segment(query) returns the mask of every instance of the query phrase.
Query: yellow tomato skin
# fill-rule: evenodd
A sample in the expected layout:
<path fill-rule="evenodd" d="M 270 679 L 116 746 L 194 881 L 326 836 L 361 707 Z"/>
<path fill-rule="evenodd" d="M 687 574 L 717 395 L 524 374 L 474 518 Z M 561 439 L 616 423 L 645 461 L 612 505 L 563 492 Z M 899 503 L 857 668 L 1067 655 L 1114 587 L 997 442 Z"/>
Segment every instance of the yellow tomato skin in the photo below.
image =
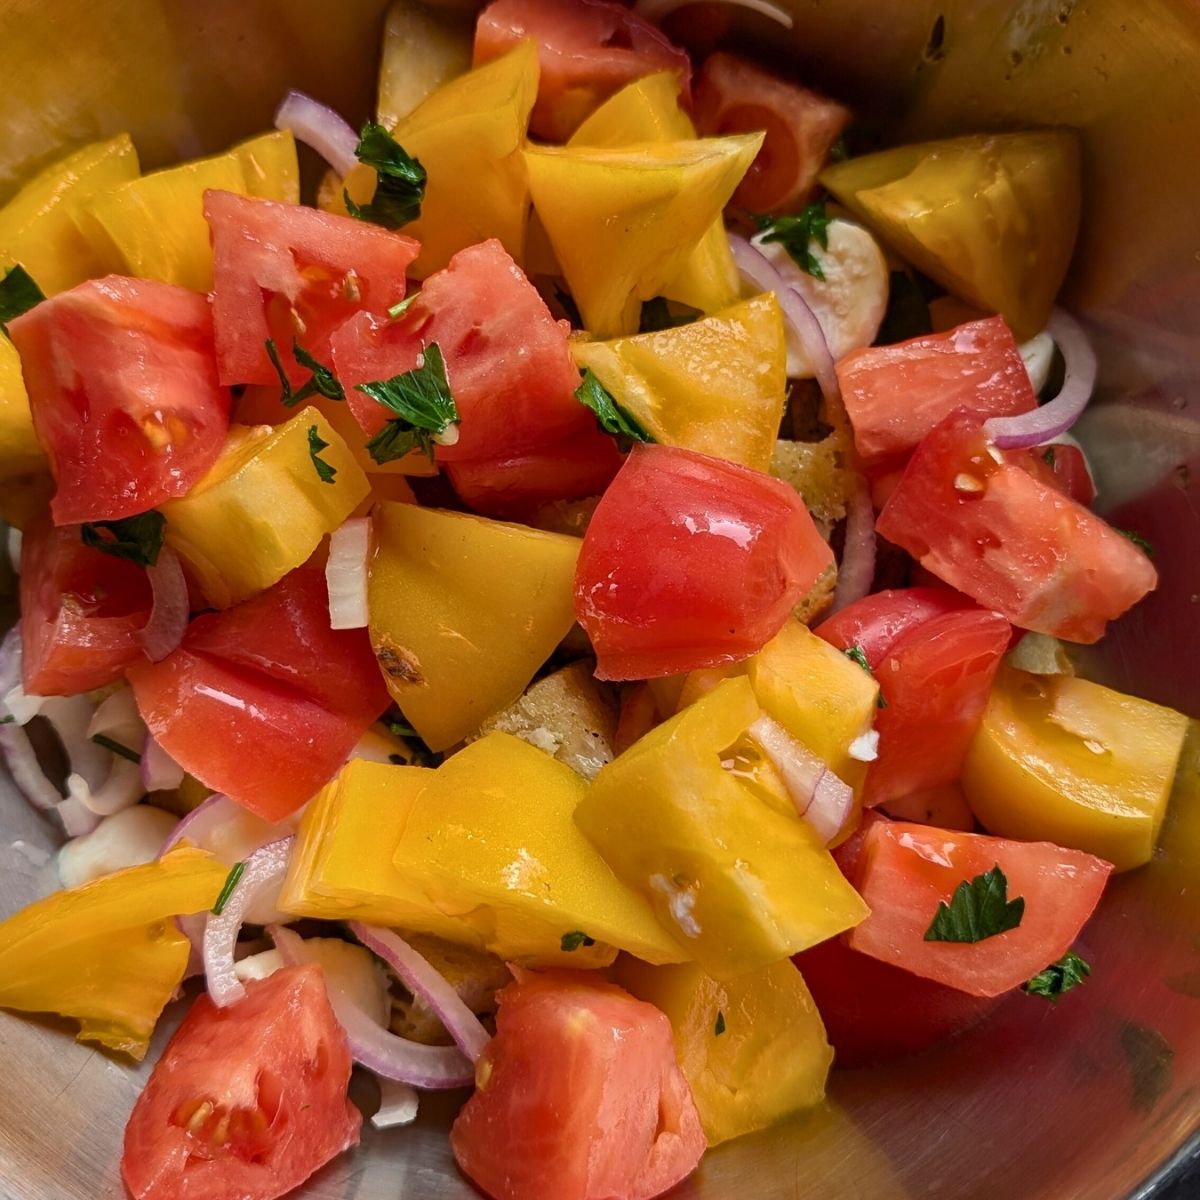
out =
<path fill-rule="evenodd" d="M 289 133 L 272 132 L 241 144 L 224 153 L 151 173 L 95 195 L 79 214 L 80 227 L 100 255 L 116 259 L 123 273 L 203 291 L 212 288 L 212 254 L 209 228 L 203 213 L 203 193 L 210 188 L 294 203 L 298 200 L 298 170 L 294 141 Z"/>
<path fill-rule="evenodd" d="M 7 481 L 17 476 L 49 472 L 48 463 L 34 432 L 27 393 L 24 384 L 19 355 L 15 347 L 7 337 L 0 335 L 0 481 Z"/>
<path fill-rule="evenodd" d="M 891 247 L 962 300 L 987 313 L 1000 312 L 1021 341 L 1043 329 L 1070 262 L 1079 224 L 1081 189 L 1079 137 L 1071 130 L 1058 129 L 1001 134 L 981 134 L 886 150 L 826 167 L 819 179 L 852 213 L 881 235 Z"/>
<path fill-rule="evenodd" d="M 696 129 L 680 105 L 679 77 L 673 72 L 659 72 L 637 80 L 620 90 L 589 116 L 566 143 L 570 146 L 620 147 L 646 142 L 669 142 L 696 138 Z M 722 217 L 718 217 L 704 234 L 677 277 L 664 285 L 663 295 L 711 315 L 735 303 L 739 293 L 739 280 Z"/>
<path fill-rule="evenodd" d="M 655 729 L 602 770 L 576 812 L 576 823 L 595 844 L 619 878 L 650 900 L 661 922 L 710 975 L 723 982 L 782 959 L 858 924 L 868 912 L 808 823 L 773 806 L 722 765 L 723 758 L 761 713 L 747 678 L 733 678 Z"/>
<path fill-rule="evenodd" d="M 1047 841 L 1093 854 L 1112 862 L 1118 871 L 1133 869 L 1151 860 L 1187 732 L 1187 718 L 1176 711 L 1074 677 L 1033 675 L 1003 666 L 994 684 L 981 725 L 968 753 L 961 782 L 972 811 L 990 833 L 1004 837 Z"/>
<path fill-rule="evenodd" d="M 463 14 L 428 6 L 415 0 L 396 0 L 389 8 L 385 24 L 377 96 L 377 121 L 388 129 L 392 129 L 436 89 L 470 69 L 473 27 Z"/>
<path fill-rule="evenodd" d="M 675 328 L 602 342 L 575 341 L 571 348 L 579 368 L 589 368 L 612 395 L 659 443 L 692 449 L 765 472 L 769 468 L 786 400 L 786 342 L 782 313 L 773 294 L 765 294 L 736 304 L 713 316 Z"/>
<path fill-rule="evenodd" d="M 204 851 L 182 847 L 154 862 L 118 871 L 76 888 L 56 892 L 24 908 L 0 924 L 0 1007 L 25 1012 L 54 1012 L 79 1022 L 79 1040 L 93 1041 L 139 1060 L 144 1056 L 157 1019 L 181 981 L 189 956 L 189 943 L 172 918 L 206 911 L 214 905 L 228 876 L 228 868 Z"/>
<path fill-rule="evenodd" d="M 484 719 L 515 701 L 574 623 L 573 585 L 580 540 L 475 516 L 384 502 L 375 509 L 376 554 L 371 566 L 369 586 L 370 636 L 392 696 L 423 740 L 434 750 L 445 750 L 476 730 Z"/>
<path fill-rule="evenodd" d="M 680 275 L 694 250 L 717 219 L 760 148 L 762 134 L 648 143 L 618 148 L 530 146 L 525 153 L 532 200 L 588 330 L 598 337 L 609 338 L 636 332 L 641 302 L 660 295 Z"/>
<path fill-rule="evenodd" d="M 493 731 L 450 757 L 434 772 L 411 806 L 393 856 L 397 871 L 441 912 L 464 922 L 485 947 L 505 958 L 575 966 L 602 966 L 612 961 L 617 947 L 654 962 L 679 961 L 687 956 L 659 924 L 645 900 L 621 883 L 573 823 L 573 814 L 588 788 L 583 778 L 550 755 L 509 734 Z M 569 934 L 582 934 L 594 943 L 565 947 L 562 939 Z"/>
<path fill-rule="evenodd" d="M 89 144 L 64 156 L 34 177 L 0 211 L 0 267 L 21 263 L 48 297 L 89 278 L 98 277 L 117 267 L 108 255 L 100 253 L 81 232 L 75 219 L 93 196 L 138 177 L 139 165 L 136 151 L 127 133 L 108 140 Z"/>
<path fill-rule="evenodd" d="M 323 536 L 335 530 L 368 495 L 369 485 L 352 452 L 316 408 L 309 406 L 280 426 L 231 426 L 225 447 L 209 472 L 188 494 L 160 506 L 167 521 L 165 537 L 195 577 L 209 602 L 219 609 L 230 606 L 271 586 L 310 557 Z M 335 472 L 331 483 L 324 482 L 317 473 L 309 443 L 310 428 L 327 444 L 318 454 Z"/>
<path fill-rule="evenodd" d="M 653 966 L 622 955 L 613 968 L 614 979 L 634 995 L 660 1008 L 671 1022 L 679 1064 L 689 1083 L 710 1146 L 766 1127 L 791 1114 L 822 1102 L 833 1056 L 820 1015 L 799 971 L 786 959 L 723 982 L 710 978 L 697 963 Z"/>

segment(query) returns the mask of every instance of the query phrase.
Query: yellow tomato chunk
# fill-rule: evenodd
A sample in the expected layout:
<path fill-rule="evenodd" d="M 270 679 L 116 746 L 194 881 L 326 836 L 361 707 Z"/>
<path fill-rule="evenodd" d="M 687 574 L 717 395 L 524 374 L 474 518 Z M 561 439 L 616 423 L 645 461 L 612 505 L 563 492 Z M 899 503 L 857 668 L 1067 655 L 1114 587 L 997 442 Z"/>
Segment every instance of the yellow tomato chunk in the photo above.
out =
<path fill-rule="evenodd" d="M 369 485 L 352 452 L 316 408 L 308 407 L 280 426 L 231 426 L 226 446 L 211 469 L 189 494 L 160 506 L 167 521 L 165 539 L 177 551 L 214 607 L 225 608 L 266 589 L 311 557 L 322 537 L 336 529 L 368 495 Z M 328 483 L 318 470 L 315 457 L 334 471 Z M 326 446 L 315 453 L 310 431 Z"/>
<path fill-rule="evenodd" d="M 48 471 L 48 463 L 34 432 L 27 393 L 24 384 L 19 355 L 9 339 L 0 334 L 0 481 L 7 481 L 17 476 Z"/>
<path fill-rule="evenodd" d="M 1094 854 L 1127 871 L 1149 861 L 1157 841 L 1187 730 L 1187 717 L 1173 710 L 1070 676 L 1036 676 L 1005 666 L 996 677 L 981 725 L 968 753 L 961 780 L 970 807 L 989 833 L 1004 837 L 1049 842 Z"/>
<path fill-rule="evenodd" d="M 470 66 L 472 46 L 472 24 L 463 14 L 428 5 L 417 0 L 395 0 L 388 10 L 384 31 L 377 95 L 377 121 L 391 130 L 435 90 L 449 80 L 467 71 Z"/>

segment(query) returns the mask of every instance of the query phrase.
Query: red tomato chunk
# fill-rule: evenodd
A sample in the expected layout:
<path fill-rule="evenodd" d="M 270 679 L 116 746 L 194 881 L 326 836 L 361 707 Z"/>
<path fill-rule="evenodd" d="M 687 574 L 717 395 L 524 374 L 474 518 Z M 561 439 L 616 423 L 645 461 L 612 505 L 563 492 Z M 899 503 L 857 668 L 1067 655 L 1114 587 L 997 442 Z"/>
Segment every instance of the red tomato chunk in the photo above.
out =
<path fill-rule="evenodd" d="M 1037 400 L 1015 339 L 1001 316 L 996 316 L 889 346 L 871 347 L 851 352 L 837 363 L 837 374 L 844 402 L 853 427 L 855 445 L 865 464 L 872 468 L 904 459 L 932 429 L 959 407 L 984 417 L 1016 415 L 1036 408 Z"/>
<path fill-rule="evenodd" d="M 576 574 L 575 611 L 598 656 L 597 676 L 608 680 L 658 677 L 743 659 L 754 653 L 779 630 L 796 604 L 834 562 L 796 491 L 761 473 L 689 450 L 655 445 L 637 445 L 598 505 L 585 537 Z"/>
<path fill-rule="evenodd" d="M 501 992 L 496 1033 L 476 1067 L 477 1088 L 458 1116 L 451 1133 L 451 1145 L 460 1168 L 494 1200 L 649 1200 L 673 1187 L 694 1169 L 707 1145 L 689 1087 L 677 1065 L 671 1026 L 659 1009 L 583 972 L 525 973 Z"/>
<path fill-rule="evenodd" d="M 908 552 L 935 575 L 1022 628 L 1082 643 L 1091 643 L 1103 636 L 1106 623 L 1122 614 L 1157 585 L 1157 572 L 1141 550 L 1095 515 L 1025 468 L 1019 451 L 1010 458 L 987 443 L 979 416 L 960 410 L 944 420 L 920 445 L 876 522 L 879 533 Z"/>
<path fill-rule="evenodd" d="M 49 457 L 58 489 L 50 507 L 56 524 L 123 518 L 141 513 L 170 498 L 185 495 L 216 460 L 228 430 L 230 393 L 218 384 L 208 297 L 160 282 L 111 276 L 86 282 L 42 302 L 7 327 L 20 354 L 36 435 Z"/>
<path fill-rule="evenodd" d="M 285 968 L 265 979 L 247 982 L 245 999 L 221 1010 L 201 994 L 163 1052 L 134 1108 L 125 1131 L 122 1176 L 133 1200 L 185 1197 L 196 1200 L 273 1200 L 291 1191 L 336 1155 L 358 1143 L 362 1116 L 346 1097 L 352 1063 L 346 1041 L 330 1007 L 319 966 Z"/>
<path fill-rule="evenodd" d="M 563 142 L 600 104 L 626 84 L 651 73 L 666 70 L 676 72 L 686 92 L 690 79 L 690 61 L 685 51 L 673 45 L 659 29 L 622 4 L 591 0 L 580 3 L 565 3 L 560 0 L 495 0 L 477 18 L 473 63 L 477 66 L 499 57 L 528 37 L 537 42 L 541 75 L 537 99 L 529 124 L 533 135 Z"/>
<path fill-rule="evenodd" d="M 849 945 L 855 950 L 924 977 L 976 996 L 995 996 L 1021 985 L 1066 953 L 1097 906 L 1113 865 L 1091 855 L 1043 842 L 1028 843 L 901 822 L 876 822 L 867 833 L 858 890 L 873 912 L 849 934 Z M 1006 877 L 1008 900 L 1025 899 L 1024 911 L 1019 926 L 972 944 L 924 940 L 941 902 L 950 903 L 957 887 L 998 866 Z"/>

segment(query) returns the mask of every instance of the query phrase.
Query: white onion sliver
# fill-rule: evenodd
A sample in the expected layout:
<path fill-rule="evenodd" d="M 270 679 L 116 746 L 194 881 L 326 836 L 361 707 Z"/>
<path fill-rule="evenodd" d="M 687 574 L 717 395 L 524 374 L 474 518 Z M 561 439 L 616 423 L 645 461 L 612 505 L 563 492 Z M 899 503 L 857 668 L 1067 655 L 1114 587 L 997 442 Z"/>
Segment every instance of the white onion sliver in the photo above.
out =
<path fill-rule="evenodd" d="M 634 8 L 638 14 L 648 20 L 659 24 L 675 10 L 690 6 L 695 0 L 636 0 Z M 774 4 L 769 0 L 724 0 L 725 3 L 759 13 L 768 17 L 787 29 L 793 28 L 793 18 L 782 6 Z"/>
<path fill-rule="evenodd" d="M 240 877 L 227 898 L 220 914 L 209 914 L 205 923 L 203 942 L 203 956 L 208 992 L 216 1007 L 223 1008 L 241 999 L 246 992 L 234 969 L 234 951 L 238 935 L 251 903 L 269 888 L 277 889 L 283 883 L 295 838 L 285 838 L 262 847 L 247 858 Z"/>
<path fill-rule="evenodd" d="M 877 547 L 874 510 L 868 491 L 863 487 L 848 500 L 844 544 L 830 615 L 866 596 L 870 591 L 875 571 Z"/>
<path fill-rule="evenodd" d="M 296 138 L 313 148 L 343 179 L 358 162 L 355 152 L 359 138 L 352 127 L 335 111 L 303 92 L 292 90 L 286 96 L 275 113 L 274 122 L 276 128 L 290 130 Z"/>
<path fill-rule="evenodd" d="M 368 623 L 368 564 L 371 532 L 369 517 L 349 519 L 331 534 L 325 573 L 328 593 L 331 629 L 365 628 Z"/>
<path fill-rule="evenodd" d="M 101 818 L 86 808 L 77 799 L 69 798 L 57 804 L 56 810 L 68 839 L 87 835 L 99 826 Z"/>
<path fill-rule="evenodd" d="M 1065 367 L 1063 385 L 1055 398 L 1028 412 L 1012 416 L 990 418 L 984 425 L 984 432 L 999 449 L 1027 448 L 1051 441 L 1069 430 L 1083 413 L 1093 392 L 1097 373 L 1097 357 L 1086 334 L 1076 320 L 1064 311 L 1055 308 L 1046 327 L 1063 355 Z"/>
<path fill-rule="evenodd" d="M 0 726 L 0 749 L 15 785 L 28 802 L 36 808 L 44 811 L 56 809 L 62 801 L 62 796 L 45 776 L 26 731 L 18 725 L 10 723 Z M 76 826 L 86 823 L 81 821 Z"/>
<path fill-rule="evenodd" d="M 150 662 L 161 662 L 178 647 L 186 631 L 189 617 L 189 604 L 187 586 L 179 556 L 168 546 L 163 545 L 154 564 L 147 567 L 147 574 L 152 590 L 152 606 L 147 624 L 137 633 L 138 641 Z"/>
<path fill-rule="evenodd" d="M 346 1035 L 354 1059 L 379 1076 L 426 1089 L 448 1089 L 469 1086 L 473 1081 L 473 1068 L 457 1047 L 429 1046 L 402 1038 L 380 1027 L 339 988 L 335 980 L 325 975 L 327 993 L 334 1012 Z M 311 961 L 306 954 L 303 939 L 290 930 L 277 926 L 269 926 L 267 931 L 287 963 L 294 965 Z"/>
<path fill-rule="evenodd" d="M 378 1130 L 411 1124 L 417 1117 L 419 1105 L 419 1095 L 415 1089 L 409 1085 L 392 1079 L 378 1078 L 381 1097 L 379 1109 L 370 1119 L 372 1125 Z"/>
<path fill-rule="evenodd" d="M 114 755 L 108 776 L 99 787 L 93 787 L 83 775 L 73 772 L 68 777 L 66 782 L 69 799 L 76 800 L 91 812 L 103 817 L 110 816 L 135 804 L 145 793 L 139 764 Z"/>
<path fill-rule="evenodd" d="M 40 712 L 47 697 L 24 693 L 22 685 L 18 682 L 11 687 L 3 696 L 3 705 L 8 715 L 12 716 L 17 724 L 24 725 Z"/>
<path fill-rule="evenodd" d="M 425 1002 L 442 1023 L 462 1052 L 473 1063 L 477 1062 L 491 1037 L 478 1018 L 465 1003 L 451 984 L 421 955 L 393 931 L 352 921 L 349 928 L 364 946 L 384 960 L 408 989 Z"/>
<path fill-rule="evenodd" d="M 177 789 L 182 783 L 185 775 L 183 768 L 166 752 L 153 735 L 147 732 L 143 744 L 141 756 L 141 781 L 148 792 Z"/>
<path fill-rule="evenodd" d="M 800 291 L 786 280 L 768 258 L 748 240 L 736 234 L 729 234 L 729 241 L 735 263 L 740 273 L 753 287 L 774 293 L 787 320 L 803 345 L 821 390 L 827 401 L 840 406 L 840 391 L 833 357 L 819 320 Z"/>

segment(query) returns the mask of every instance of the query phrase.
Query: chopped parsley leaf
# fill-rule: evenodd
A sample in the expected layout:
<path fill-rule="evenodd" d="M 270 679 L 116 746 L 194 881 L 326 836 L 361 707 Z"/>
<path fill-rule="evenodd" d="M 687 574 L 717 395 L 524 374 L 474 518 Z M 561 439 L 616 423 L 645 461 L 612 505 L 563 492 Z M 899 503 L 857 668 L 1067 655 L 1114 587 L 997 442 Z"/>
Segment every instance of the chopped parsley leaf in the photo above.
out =
<path fill-rule="evenodd" d="M 375 193 L 369 204 L 359 206 L 343 188 L 343 195 L 347 210 L 352 217 L 375 223 L 390 229 L 398 228 L 415 220 L 420 216 L 427 178 L 426 170 L 417 159 L 409 155 L 383 126 L 368 120 L 362 127 L 355 153 L 359 161 L 374 168 L 378 176 Z"/>
<path fill-rule="evenodd" d="M 85 523 L 79 529 L 83 544 L 114 557 L 124 559 L 143 566 L 151 566 L 156 564 L 163 542 L 165 519 L 161 512 L 152 511 L 117 520 Z"/>
<path fill-rule="evenodd" d="M 211 910 L 213 915 L 220 916 L 238 884 L 246 868 L 246 862 L 238 862 L 231 869 Z"/>
<path fill-rule="evenodd" d="M 396 320 L 403 316 L 419 297 L 420 292 L 415 292 L 388 308 L 388 314 L 391 319 Z"/>
<path fill-rule="evenodd" d="M 1025 907 L 1024 898 L 1007 899 L 1007 878 L 997 864 L 989 871 L 959 884 L 949 904 L 941 900 L 931 925 L 924 935 L 925 941 L 935 941 L 972 944 L 1016 928 L 1020 925 Z"/>
<path fill-rule="evenodd" d="M 1056 454 L 1053 446 L 1049 447 L 1043 452 L 1042 457 L 1043 461 L 1048 465 L 1053 468 L 1056 462 Z"/>
<path fill-rule="evenodd" d="M 334 484 L 337 469 L 327 462 L 319 457 L 320 452 L 327 448 L 330 444 L 320 437 L 317 424 L 308 427 L 307 435 L 310 457 L 318 476 L 323 483 Z"/>
<path fill-rule="evenodd" d="M 432 342 L 425 349 L 419 366 L 389 379 L 357 385 L 357 389 L 396 415 L 366 445 L 375 462 L 382 464 L 402 457 L 417 448 L 432 460 L 434 455 L 433 443 L 459 420 L 459 414 L 449 387 L 442 353 L 438 343 Z"/>
<path fill-rule="evenodd" d="M 618 437 L 624 437 L 641 442 L 654 442 L 653 438 L 632 415 L 619 406 L 614 398 L 589 368 L 585 368 L 581 384 L 574 394 L 578 401 L 593 412 L 600 428 L 605 432 Z"/>
<path fill-rule="evenodd" d="M 0 717 L 0 725 L 10 724 L 15 723 L 15 717 L 11 714 L 6 714 Z"/>
<path fill-rule="evenodd" d="M 719 1037 L 726 1032 L 726 1022 L 722 1011 L 718 1011 L 714 1028 L 714 1035 Z"/>
<path fill-rule="evenodd" d="M 45 299 L 44 293 L 33 279 L 21 265 L 17 264 L 8 269 L 0 280 L 0 329 L 5 329 L 8 322 L 28 311 Z"/>
<path fill-rule="evenodd" d="M 404 723 L 392 721 L 388 724 L 389 732 L 394 736 L 404 738 L 411 738 L 417 736 L 414 728 L 410 725 Z"/>
<path fill-rule="evenodd" d="M 819 260 L 810 248 L 813 240 L 823 249 L 828 249 L 828 226 L 831 219 L 827 214 L 824 200 L 808 204 L 799 215 L 778 217 L 757 217 L 758 223 L 764 232 L 763 243 L 777 242 L 782 245 L 793 260 L 801 269 L 815 278 L 823 281 L 825 277 Z"/>
<path fill-rule="evenodd" d="M 573 952 L 581 947 L 589 947 L 595 944 L 594 940 L 581 931 L 577 930 L 564 934 L 561 939 L 561 949 L 565 952 Z"/>
<path fill-rule="evenodd" d="M 1155 556 L 1155 550 L 1153 544 L 1143 536 L 1134 531 L 1116 527 L 1114 526 L 1115 531 L 1126 538 L 1140 549 L 1149 558 L 1153 560 Z"/>
<path fill-rule="evenodd" d="M 844 650 L 843 654 L 861 667 L 868 676 L 874 678 L 874 673 L 861 646 L 854 644 Z M 881 709 L 889 706 L 881 691 L 877 697 L 877 708 Z"/>
<path fill-rule="evenodd" d="M 280 359 L 274 340 L 269 338 L 265 344 L 268 355 L 279 378 L 282 390 L 282 402 L 285 407 L 291 408 L 315 394 L 319 394 L 331 400 L 345 400 L 344 390 L 330 368 L 324 366 L 294 340 L 292 348 L 296 362 L 312 371 L 311 379 L 294 392 Z"/>
<path fill-rule="evenodd" d="M 1060 960 L 1044 969 L 1023 985 L 1023 990 L 1028 994 L 1041 996 L 1056 1004 L 1061 996 L 1081 984 L 1092 972 L 1090 965 L 1072 951 L 1068 951 Z"/>

